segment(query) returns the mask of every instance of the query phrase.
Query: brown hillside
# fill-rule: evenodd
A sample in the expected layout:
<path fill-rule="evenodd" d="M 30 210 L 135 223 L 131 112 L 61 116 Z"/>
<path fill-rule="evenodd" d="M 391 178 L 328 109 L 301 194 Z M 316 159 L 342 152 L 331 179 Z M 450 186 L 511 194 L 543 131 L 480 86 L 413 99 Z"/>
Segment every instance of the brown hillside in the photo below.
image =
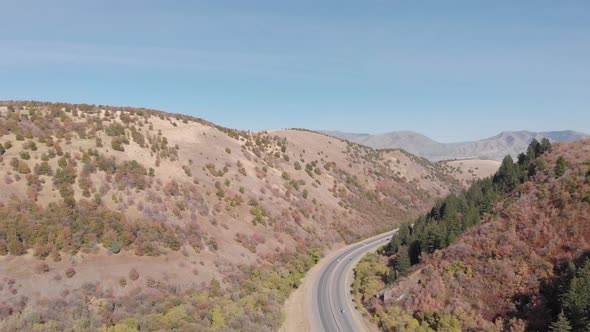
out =
<path fill-rule="evenodd" d="M 414 267 L 414 273 L 383 293 L 385 298 L 384 309 L 380 304 L 375 307 L 382 318 L 396 311 L 395 307 L 401 307 L 416 318 L 434 312 L 443 312 L 457 318 L 463 330 L 545 330 L 557 313 L 551 312 L 549 305 L 550 300 L 541 290 L 544 286 L 552 283 L 558 269 L 566 262 L 578 258 L 590 250 L 590 139 L 568 143 L 560 143 L 553 146 L 553 151 L 542 156 L 544 169 L 496 206 L 497 217 L 490 218 L 464 234 L 452 245 L 424 259 L 424 263 Z M 556 174 L 556 160 L 561 156 L 567 161 L 567 169 L 563 175 Z M 398 312 L 394 315 L 401 323 L 403 315 Z"/>
<path fill-rule="evenodd" d="M 28 102 L 1 102 L 0 107 L 0 143 L 6 150 L 0 159 L 0 326 L 2 330 L 38 328 L 59 330 L 79 325 L 91 329 L 137 323 L 142 329 L 245 330 L 276 329 L 280 323 L 280 305 L 315 256 L 309 251 L 353 241 L 391 228 L 424 212 L 436 199 L 460 188 L 460 182 L 439 166 L 398 150 L 380 152 L 308 131 L 293 130 L 253 133 L 226 129 L 197 118 L 144 109 Z M 148 306 L 149 301 L 159 301 L 159 305 Z"/>

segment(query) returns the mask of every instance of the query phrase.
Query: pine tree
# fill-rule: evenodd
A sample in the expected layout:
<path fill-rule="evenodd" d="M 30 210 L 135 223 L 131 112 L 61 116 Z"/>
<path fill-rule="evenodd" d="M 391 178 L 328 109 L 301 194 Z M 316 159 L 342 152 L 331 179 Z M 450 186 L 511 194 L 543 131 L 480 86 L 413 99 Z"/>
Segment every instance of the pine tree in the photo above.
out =
<path fill-rule="evenodd" d="M 564 314 L 563 310 L 558 316 L 558 320 L 550 324 L 550 328 L 549 330 L 553 332 L 567 332 L 572 330 L 572 328 L 569 322 L 569 321 Z"/>
<path fill-rule="evenodd" d="M 535 139 L 533 139 L 529 145 L 527 149 L 527 155 L 529 158 L 529 160 L 533 160 L 535 159 L 542 153 L 541 149 L 541 144 Z"/>
<path fill-rule="evenodd" d="M 494 176 L 493 181 L 497 188 L 504 192 L 509 192 L 516 188 L 519 183 L 518 176 L 512 157 L 509 155 L 504 158 L 502 163 L 498 171 Z"/>
<path fill-rule="evenodd" d="M 410 259 L 408 253 L 408 249 L 406 246 L 402 246 L 399 250 L 397 257 L 395 259 L 394 265 L 397 272 L 398 272 L 398 276 L 403 276 L 407 275 L 408 272 L 411 265 L 410 263 Z"/>
<path fill-rule="evenodd" d="M 551 142 L 547 138 L 543 138 L 541 142 L 541 145 L 542 153 L 546 152 L 550 152 L 552 148 Z"/>
<path fill-rule="evenodd" d="M 582 267 L 578 268 L 574 276 L 569 283 L 567 291 L 562 296 L 562 307 L 576 329 L 580 328 L 581 329 L 588 324 L 590 317 L 590 260 L 589 258 Z"/>
<path fill-rule="evenodd" d="M 561 177 L 565 172 L 567 167 L 567 163 L 563 157 L 561 155 L 557 160 L 556 165 L 554 169 L 554 174 L 556 178 Z"/>

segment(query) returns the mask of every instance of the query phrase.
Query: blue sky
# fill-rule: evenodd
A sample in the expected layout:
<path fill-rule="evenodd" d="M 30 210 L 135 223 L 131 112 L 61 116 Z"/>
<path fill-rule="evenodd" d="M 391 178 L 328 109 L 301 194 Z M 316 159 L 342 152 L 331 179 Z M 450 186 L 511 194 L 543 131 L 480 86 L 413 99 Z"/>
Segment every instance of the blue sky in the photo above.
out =
<path fill-rule="evenodd" d="M 253 130 L 294 127 L 376 133 L 397 130 L 414 130 L 441 141 L 462 141 L 492 136 L 503 130 L 550 130 L 571 129 L 590 133 L 590 1 L 307 1 L 46 1 L 2 1 L 2 18 L 0 22 L 0 99 L 26 99 L 151 107 L 167 111 L 195 115 L 228 127 Z"/>

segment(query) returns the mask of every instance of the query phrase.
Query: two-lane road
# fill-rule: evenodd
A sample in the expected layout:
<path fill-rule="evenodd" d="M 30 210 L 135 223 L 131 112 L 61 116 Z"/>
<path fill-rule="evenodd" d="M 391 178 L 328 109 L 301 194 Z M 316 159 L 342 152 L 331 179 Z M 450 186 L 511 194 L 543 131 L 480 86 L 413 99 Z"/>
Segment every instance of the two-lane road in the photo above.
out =
<path fill-rule="evenodd" d="M 318 330 L 328 332 L 347 332 L 366 331 L 367 329 L 360 314 L 356 309 L 350 291 L 350 286 L 352 282 L 353 270 L 357 262 L 366 254 L 379 248 L 387 243 L 396 230 L 394 230 L 346 247 L 329 261 L 320 272 L 319 278 L 315 280 L 313 287 L 313 305 L 310 320 L 312 331 Z"/>

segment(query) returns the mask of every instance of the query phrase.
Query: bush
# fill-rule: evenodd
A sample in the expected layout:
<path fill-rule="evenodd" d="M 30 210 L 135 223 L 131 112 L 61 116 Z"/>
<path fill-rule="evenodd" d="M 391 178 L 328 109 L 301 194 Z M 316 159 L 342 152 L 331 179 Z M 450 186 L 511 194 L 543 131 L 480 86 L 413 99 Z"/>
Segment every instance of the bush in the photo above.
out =
<path fill-rule="evenodd" d="M 21 159 L 25 160 L 29 160 L 30 159 L 30 155 L 29 153 L 25 151 L 21 151 L 19 154 L 21 158 Z"/>
<path fill-rule="evenodd" d="M 75 269 L 71 267 L 66 270 L 65 274 L 67 278 L 72 278 L 76 273 Z"/>
<path fill-rule="evenodd" d="M 135 268 L 132 268 L 129 272 L 129 278 L 133 281 L 137 280 L 139 278 L 139 274 Z"/>
<path fill-rule="evenodd" d="M 27 141 L 23 146 L 24 149 L 29 149 L 33 151 L 35 151 L 37 150 L 37 146 L 36 146 L 35 142 L 31 141 Z"/>
<path fill-rule="evenodd" d="M 50 166 L 49 166 L 48 162 L 44 161 L 40 164 L 41 165 L 35 166 L 35 174 L 38 175 L 45 175 L 50 176 L 52 175 L 52 171 Z"/>
<path fill-rule="evenodd" d="M 118 254 L 121 250 L 121 243 L 117 240 L 119 239 L 114 239 L 111 245 L 111 252 Z"/>
<path fill-rule="evenodd" d="M 31 171 L 29 167 L 26 162 L 20 161 L 18 165 L 18 172 L 21 174 L 27 174 L 31 173 Z"/>
<path fill-rule="evenodd" d="M 125 139 L 127 138 L 123 138 L 117 137 L 112 140 L 111 145 L 112 149 L 115 149 L 113 150 L 124 152 L 124 149 L 123 144 L 127 143 L 128 145 L 128 140 Z"/>
<path fill-rule="evenodd" d="M 40 263 L 36 268 L 37 273 L 46 273 L 50 271 L 50 268 L 48 264 L 44 263 Z"/>

